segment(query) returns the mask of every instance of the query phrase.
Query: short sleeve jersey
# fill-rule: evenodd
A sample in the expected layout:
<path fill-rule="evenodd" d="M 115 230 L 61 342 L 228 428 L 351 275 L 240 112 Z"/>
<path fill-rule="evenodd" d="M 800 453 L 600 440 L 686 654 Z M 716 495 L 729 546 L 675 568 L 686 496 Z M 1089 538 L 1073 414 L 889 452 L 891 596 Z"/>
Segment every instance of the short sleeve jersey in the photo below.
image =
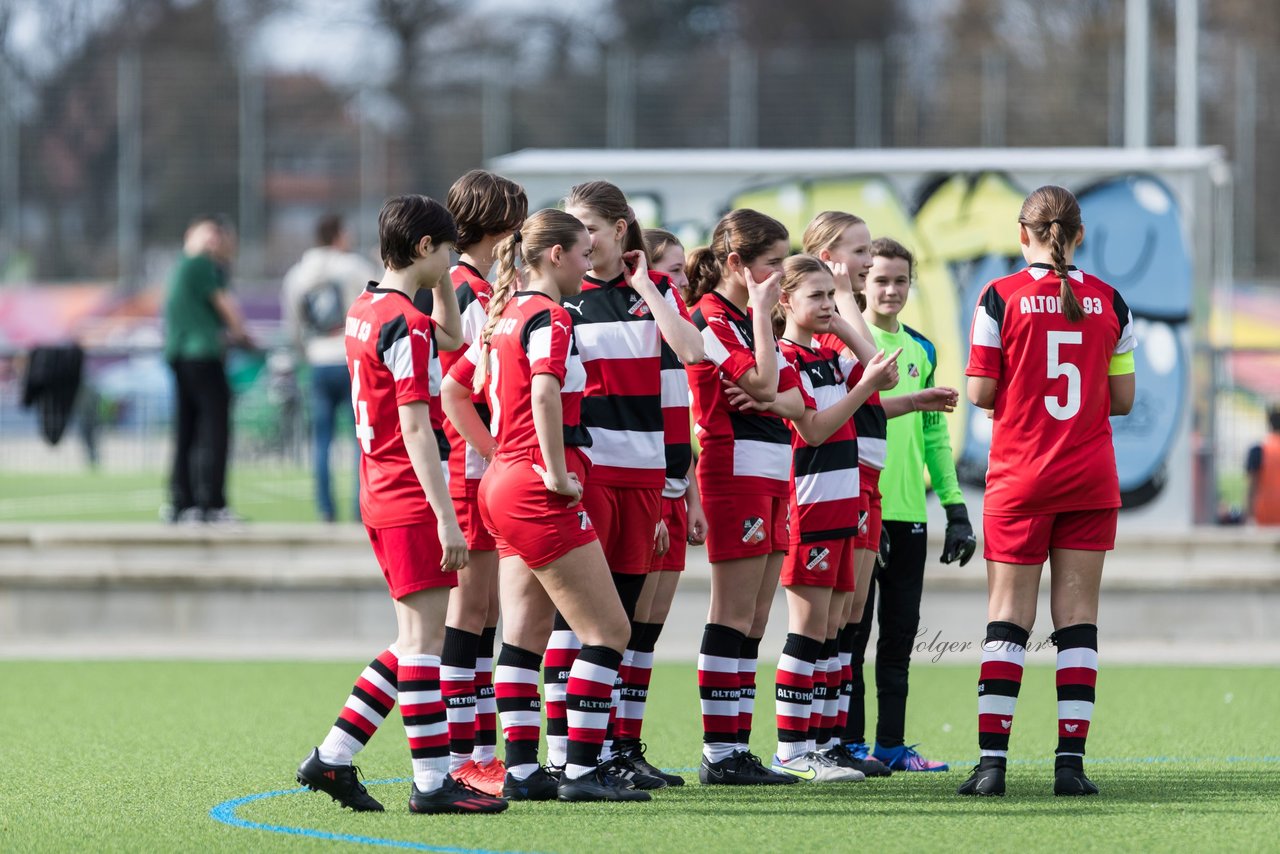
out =
<path fill-rule="evenodd" d="M 663 339 L 648 305 L 622 274 L 609 281 L 585 276 L 580 295 L 563 303 L 573 317 L 575 335 L 587 377 L 582 416 L 594 440 L 591 449 L 593 482 L 617 487 L 662 488 L 672 469 L 684 477 L 692 456 L 688 420 L 688 381 L 679 359 Z M 666 275 L 650 271 L 650 277 L 669 306 L 687 319 L 687 312 Z"/>
<path fill-rule="evenodd" d="M 859 440 L 851 420 L 841 425 L 825 442 L 817 446 L 809 446 L 792 426 L 791 536 L 793 544 L 839 539 L 856 535 L 859 510 Z M 809 348 L 784 338 L 780 343 L 781 352 L 798 374 L 806 400 L 816 411 L 821 412 L 840 402 L 857 381 L 852 374 L 856 361 L 841 357 L 836 350 L 819 344 Z"/>
<path fill-rule="evenodd" d="M 706 357 L 702 362 L 687 367 L 694 413 L 702 452 L 698 466 L 699 488 L 704 495 L 747 493 L 762 494 L 780 498 L 788 496 L 791 464 L 791 434 L 783 419 L 769 413 L 743 413 L 730 405 L 721 383 L 722 377 L 735 382 L 755 366 L 751 310 L 744 311 L 715 291 L 703 295 L 691 316 L 702 335 Z M 795 370 L 786 362 L 775 342 L 774 350 L 779 370 L 778 393 L 786 392 L 801 385 Z"/>
<path fill-rule="evenodd" d="M 371 528 L 390 528 L 434 520 L 434 515 L 408 455 L 400 425 L 399 407 L 410 403 L 438 401 L 441 378 L 433 321 L 415 308 L 409 297 L 397 290 L 380 288 L 371 283 L 348 311 L 345 328 L 347 362 L 352 381 L 351 389 L 356 435 L 362 451 L 360 459 L 360 500 L 362 520 Z"/>
<path fill-rule="evenodd" d="M 448 373 L 454 364 L 462 358 L 467 348 L 478 338 L 487 320 L 487 309 L 492 288 L 477 269 L 468 264 L 460 263 L 451 269 L 451 279 L 454 285 L 461 317 L 462 347 L 452 352 L 442 352 L 440 356 L 443 372 Z M 445 419 L 443 428 L 451 449 L 449 457 L 450 493 L 455 498 L 474 497 L 477 493 L 479 481 L 487 467 L 485 460 L 475 449 L 466 444 L 452 424 Z M 490 416 L 487 397 L 482 393 L 473 395 L 473 402 L 487 427 Z"/>
<path fill-rule="evenodd" d="M 855 412 L 853 418 L 853 427 L 858 440 L 859 464 L 878 471 L 884 469 L 887 452 L 887 417 L 881 399 L 879 391 L 875 391 Z M 847 348 L 837 336 L 827 333 L 815 337 L 815 341 L 840 353 L 847 353 Z M 850 374 L 851 387 L 861 381 L 865 367 L 854 359 L 852 363 Z"/>
<path fill-rule="evenodd" d="M 212 303 L 215 293 L 226 288 L 226 272 L 208 256 L 201 254 L 182 258 L 171 273 L 165 309 L 166 332 L 164 353 L 167 360 L 210 360 L 222 358 L 225 350 L 224 337 L 224 322 Z"/>
<path fill-rule="evenodd" d="M 1119 292 L 1099 279 L 1070 267 L 1071 285 L 1085 313 L 1081 322 L 1068 322 L 1059 303 L 1060 280 L 1048 265 L 1036 265 L 988 284 L 980 295 L 973 319 L 968 375 L 997 379 L 984 512 L 993 515 L 1027 515 L 1119 507 L 1120 496 L 1110 420 L 1109 374 L 1131 372 L 1131 368 L 1113 369 L 1113 361 L 1136 348 L 1132 314 Z"/>
<path fill-rule="evenodd" d="M 577 349 L 570 314 L 555 300 L 539 292 L 517 292 L 506 306 L 490 340 L 487 381 L 491 426 L 500 454 L 535 453 L 541 460 L 531 403 L 532 377 L 550 373 L 560 384 L 565 447 L 591 447 L 592 438 L 581 421 L 581 403 L 586 377 Z M 482 347 L 481 339 L 477 339 L 454 364 L 448 375 L 466 387 L 472 387 Z"/>

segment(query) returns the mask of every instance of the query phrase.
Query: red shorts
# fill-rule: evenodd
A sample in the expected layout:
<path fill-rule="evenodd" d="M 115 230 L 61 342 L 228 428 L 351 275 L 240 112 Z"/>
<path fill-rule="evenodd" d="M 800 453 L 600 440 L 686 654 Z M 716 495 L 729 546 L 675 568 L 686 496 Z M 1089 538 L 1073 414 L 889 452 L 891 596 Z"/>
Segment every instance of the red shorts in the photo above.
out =
<path fill-rule="evenodd" d="M 457 572 L 445 572 L 441 567 L 443 552 L 438 536 L 437 523 L 433 520 L 409 525 L 384 528 L 366 527 L 375 556 L 388 584 L 392 597 L 398 600 L 417 591 L 439 587 L 453 587 L 457 585 Z"/>
<path fill-rule="evenodd" d="M 709 562 L 716 563 L 764 555 L 774 552 L 787 550 L 789 542 L 788 527 L 789 499 L 757 494 L 737 494 L 733 495 L 703 495 L 703 505 L 708 521 L 707 551 Z"/>
<path fill-rule="evenodd" d="M 853 538 L 847 537 L 842 539 L 793 544 L 788 551 L 781 572 L 781 582 L 783 586 L 806 586 L 829 587 L 838 592 L 852 592 L 855 586 L 854 549 Z"/>
<path fill-rule="evenodd" d="M 661 488 L 632 488 L 593 484 L 586 488 L 582 503 L 601 543 L 610 571 L 619 574 L 647 574 L 654 560 L 654 539 L 656 527 L 662 512 Z"/>
<path fill-rule="evenodd" d="M 498 456 L 483 477 L 478 494 L 480 514 L 486 528 L 494 533 L 499 557 L 519 556 L 532 568 L 542 567 L 557 560 L 572 550 L 598 540 L 589 516 L 581 504 L 569 507 L 570 498 L 547 490 L 541 477 L 533 468 L 536 457 L 533 452 Z M 571 448 L 566 450 L 567 469 L 585 483 L 588 464 L 580 451 Z"/>
<path fill-rule="evenodd" d="M 481 517 L 477 495 L 473 493 L 466 497 L 453 497 L 452 501 L 458 521 L 464 536 L 469 551 L 494 551 L 497 547 L 493 534 L 487 529 Z"/>
<path fill-rule="evenodd" d="M 860 464 L 860 484 L 861 488 L 860 501 L 865 503 L 867 513 L 865 531 L 861 531 L 855 539 L 855 548 L 878 551 L 882 533 L 882 496 L 878 486 L 881 470 Z"/>
<path fill-rule="evenodd" d="M 1113 550 L 1119 509 L 1111 508 L 1025 516 L 996 516 L 983 514 L 984 559 L 1018 565 L 1039 565 L 1048 560 L 1050 549 L 1066 549 L 1096 551 Z"/>
<path fill-rule="evenodd" d="M 651 572 L 668 571 L 681 571 L 685 569 L 688 541 L 688 512 L 686 500 L 684 496 L 677 498 L 661 498 L 661 518 L 666 523 L 670 540 L 670 547 L 665 555 L 654 558 L 651 568 Z"/>

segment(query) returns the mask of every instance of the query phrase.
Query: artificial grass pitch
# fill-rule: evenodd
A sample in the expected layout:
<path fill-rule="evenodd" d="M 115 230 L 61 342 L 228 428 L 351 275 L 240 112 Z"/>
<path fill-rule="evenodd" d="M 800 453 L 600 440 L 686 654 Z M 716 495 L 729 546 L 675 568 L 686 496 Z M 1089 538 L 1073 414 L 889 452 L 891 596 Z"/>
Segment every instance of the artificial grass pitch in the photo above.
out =
<path fill-rule="evenodd" d="M 297 791 L 293 770 L 330 725 L 363 663 L 0 662 L 4 784 L 0 789 L 0 851 L 257 851 L 370 850 L 375 845 L 412 849 L 514 851 L 870 851 L 1259 850 L 1280 845 L 1280 672 L 1271 668 L 1107 667 L 1104 657 L 1086 767 L 1103 792 L 1092 799 L 1051 796 L 1052 751 L 1057 739 L 1052 669 L 1028 667 L 1012 735 L 1008 796 L 1002 799 L 964 799 L 953 794 L 976 758 L 975 667 L 919 665 L 913 674 L 907 734 L 927 756 L 952 762 L 950 773 L 902 773 L 861 783 L 757 788 L 704 788 L 695 781 L 701 731 L 693 666 L 658 666 L 644 732 L 651 760 L 662 767 L 689 770 L 684 788 L 662 790 L 644 804 L 516 803 L 502 816 L 420 817 L 407 812 L 409 757 L 401 723 L 394 713 L 358 759 L 372 794 L 387 804 L 387 813 L 355 815 L 318 793 Z M 767 762 L 775 744 L 771 670 L 761 667 L 752 747 Z"/>

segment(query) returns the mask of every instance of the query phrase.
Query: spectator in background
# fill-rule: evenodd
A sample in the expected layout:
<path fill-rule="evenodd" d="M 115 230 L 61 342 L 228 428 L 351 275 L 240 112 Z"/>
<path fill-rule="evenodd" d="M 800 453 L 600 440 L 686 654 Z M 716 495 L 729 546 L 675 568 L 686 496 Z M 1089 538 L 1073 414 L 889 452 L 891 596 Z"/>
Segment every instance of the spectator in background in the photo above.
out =
<path fill-rule="evenodd" d="M 1249 450 L 1245 466 L 1248 477 L 1248 487 L 1246 513 L 1258 525 L 1280 525 L 1280 403 L 1268 409 L 1269 433 L 1261 444 L 1253 447 Z"/>
<path fill-rule="evenodd" d="M 339 214 L 325 214 L 316 224 L 316 242 L 285 275 L 282 294 L 283 316 L 288 334 L 310 368 L 310 406 L 312 422 L 316 504 L 320 517 L 328 523 L 337 519 L 331 484 L 330 454 L 336 414 L 339 408 L 349 406 L 350 378 L 346 362 L 344 327 L 348 308 L 359 296 L 369 282 L 379 277 L 371 262 L 350 250 L 350 236 Z M 358 506 L 353 512 L 355 520 L 359 518 Z"/>
<path fill-rule="evenodd" d="M 231 392 L 224 365 L 227 343 L 251 347 L 238 306 L 227 290 L 229 264 L 235 250 L 234 233 L 216 217 L 201 216 L 192 221 L 184 235 L 183 256 L 170 275 L 168 296 L 165 307 L 165 357 L 172 369 L 175 381 L 174 455 L 170 486 L 170 505 L 161 512 L 166 521 L 185 522 L 235 523 L 240 519 L 226 507 L 225 487 L 230 431 Z"/>

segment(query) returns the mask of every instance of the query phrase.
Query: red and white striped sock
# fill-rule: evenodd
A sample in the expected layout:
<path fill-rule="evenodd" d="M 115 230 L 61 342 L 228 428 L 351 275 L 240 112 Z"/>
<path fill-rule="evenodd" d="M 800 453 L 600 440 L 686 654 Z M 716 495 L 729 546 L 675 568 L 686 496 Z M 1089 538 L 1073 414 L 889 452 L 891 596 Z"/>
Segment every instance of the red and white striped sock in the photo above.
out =
<path fill-rule="evenodd" d="M 814 698 L 814 667 L 821 645 L 817 640 L 794 633 L 788 633 L 777 668 L 775 693 L 778 740 L 777 756 L 784 761 L 803 755 L 808 749 L 807 745 L 811 714 Z"/>
<path fill-rule="evenodd" d="M 852 686 L 852 651 L 841 648 L 838 654 L 838 659 L 840 666 L 840 683 L 838 689 L 839 694 L 837 718 L 836 724 L 833 734 L 837 744 L 846 730 L 851 700 Z M 847 633 L 842 631 L 837 640 L 839 646 L 843 645 Z"/>
<path fill-rule="evenodd" d="M 754 705 L 756 694 L 756 678 L 759 649 L 761 638 L 746 637 L 742 644 L 738 665 L 739 671 L 738 745 L 740 749 L 750 751 L 750 741 L 752 730 Z"/>
<path fill-rule="evenodd" d="M 581 642 L 557 612 L 553 630 L 549 639 L 543 661 L 547 727 L 548 763 L 554 766 L 562 766 L 566 763 L 568 734 L 566 703 L 569 674 L 581 648 Z"/>
<path fill-rule="evenodd" d="M 1024 668 L 1029 632 L 1016 624 L 1004 621 L 989 622 L 982 648 L 983 652 L 978 689 L 978 721 L 980 756 L 1007 757 L 1012 724 Z"/>
<path fill-rule="evenodd" d="M 834 734 L 838 716 L 840 693 L 841 667 L 835 638 L 831 638 L 826 641 L 824 651 L 826 660 L 825 683 L 825 699 L 820 728 L 816 742 L 816 749 L 825 750 L 835 746 L 838 741 Z"/>
<path fill-rule="evenodd" d="M 394 645 L 379 655 L 362 671 L 335 723 L 318 749 L 320 761 L 333 765 L 348 765 L 381 725 L 396 703 L 398 692 L 398 660 Z"/>
<path fill-rule="evenodd" d="M 652 674 L 655 645 L 664 625 L 652 623 L 635 623 L 630 648 L 625 652 L 621 674 L 623 678 L 622 696 L 618 708 L 615 724 L 615 739 L 640 740 L 643 721 Z"/>
<path fill-rule="evenodd" d="M 475 673 L 476 710 L 475 747 L 472 758 L 479 764 L 485 765 L 496 759 L 497 708 L 493 683 L 494 653 L 496 638 L 496 627 L 486 627 L 481 634 L 477 655 Z"/>
<path fill-rule="evenodd" d="M 729 627 L 716 624 L 706 624 L 698 660 L 698 681 L 703 729 L 703 754 L 707 761 L 713 763 L 722 761 L 737 751 L 740 689 L 739 655 L 744 638 L 742 633 Z"/>
<path fill-rule="evenodd" d="M 825 648 L 819 641 L 819 650 L 813 673 L 813 695 L 807 739 L 807 750 L 813 750 L 817 748 L 821 735 L 827 690 L 827 674 L 828 660 L 825 655 Z"/>
<path fill-rule="evenodd" d="M 503 643 L 500 650 L 494 674 L 496 703 L 503 730 L 507 770 L 515 779 L 522 780 L 538 770 L 538 749 L 541 730 L 541 702 L 539 696 L 539 673 L 542 663 L 542 657 L 532 652 Z"/>
<path fill-rule="evenodd" d="M 399 700 L 412 760 L 414 783 L 420 791 L 426 792 L 440 788 L 449 769 L 448 734 L 445 709 L 440 687 L 440 657 L 435 655 L 401 656 L 399 671 Z"/>
<path fill-rule="evenodd" d="M 1052 638 L 1058 647 L 1056 676 L 1059 726 L 1059 738 L 1056 754 L 1083 757 L 1096 697 L 1096 685 L 1098 662 L 1097 626 L 1092 624 L 1078 624 L 1054 631 Z"/>
<path fill-rule="evenodd" d="M 622 654 L 605 646 L 583 646 L 573 665 L 567 685 L 568 740 L 565 773 L 569 779 L 575 779 L 593 771 L 600 762 L 600 753 L 606 734 L 612 702 L 611 698 Z"/>
<path fill-rule="evenodd" d="M 476 655 L 481 636 L 446 625 L 441 659 L 440 678 L 442 695 L 445 701 L 449 737 L 450 771 L 456 771 L 472 759 L 475 742 L 476 697 L 475 684 Z"/>

